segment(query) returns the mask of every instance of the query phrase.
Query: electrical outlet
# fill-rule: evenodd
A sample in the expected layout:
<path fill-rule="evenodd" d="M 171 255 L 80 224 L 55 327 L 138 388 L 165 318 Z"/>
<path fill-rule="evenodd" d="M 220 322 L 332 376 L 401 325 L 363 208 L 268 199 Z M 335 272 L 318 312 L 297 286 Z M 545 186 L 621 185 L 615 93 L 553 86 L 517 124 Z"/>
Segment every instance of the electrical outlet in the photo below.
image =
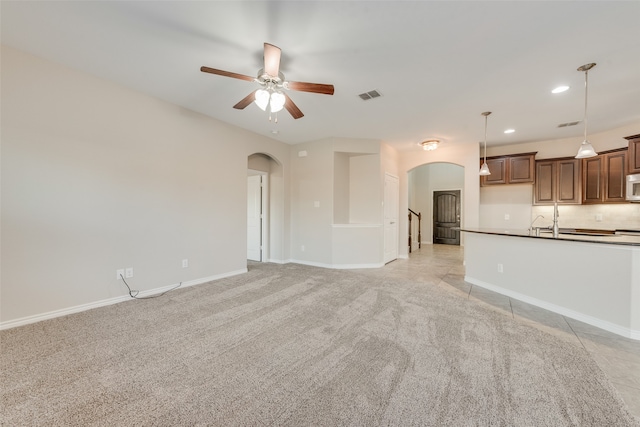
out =
<path fill-rule="evenodd" d="M 305 246 L 303 245 L 301 245 L 301 251 L 304 252 L 305 250 Z"/>
<path fill-rule="evenodd" d="M 125 270 L 123 269 L 118 269 L 117 272 L 117 280 L 122 280 L 122 279 L 125 275 Z"/>
<path fill-rule="evenodd" d="M 510 220 L 510 216 L 509 214 L 505 214 L 504 217 L 505 220 Z"/>
<path fill-rule="evenodd" d="M 182 268 L 187 268 L 189 266 L 189 262 L 188 259 L 183 259 L 182 262 Z"/>
<path fill-rule="evenodd" d="M 503 268 L 503 264 L 499 264 L 501 263 L 497 264 L 497 270 L 499 273 L 503 273 L 504 269 Z"/>
<path fill-rule="evenodd" d="M 125 273 L 125 277 L 128 278 L 132 278 L 134 275 L 133 267 L 129 267 L 131 268 L 126 268 Z"/>
<path fill-rule="evenodd" d="M 603 215 L 599 213 L 595 215 L 595 219 L 597 222 L 601 222 L 603 219 Z"/>

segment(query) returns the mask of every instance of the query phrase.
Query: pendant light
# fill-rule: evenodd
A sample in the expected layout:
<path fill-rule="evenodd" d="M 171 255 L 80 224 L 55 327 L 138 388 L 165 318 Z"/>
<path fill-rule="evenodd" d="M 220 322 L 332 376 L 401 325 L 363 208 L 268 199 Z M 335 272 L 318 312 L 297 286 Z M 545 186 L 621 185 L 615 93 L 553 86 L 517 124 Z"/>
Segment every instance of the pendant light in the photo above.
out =
<path fill-rule="evenodd" d="M 480 113 L 485 117 L 485 121 L 484 154 L 484 161 L 480 169 L 479 174 L 479 175 L 483 176 L 490 175 L 491 173 L 488 166 L 486 162 L 486 152 L 487 136 L 486 138 L 487 130 L 487 119 L 491 112 L 482 112 L 484 113 Z"/>
<path fill-rule="evenodd" d="M 584 71 L 585 75 L 585 95 L 584 124 L 584 140 L 580 146 L 577 155 L 574 157 L 578 159 L 587 158 L 597 156 L 597 153 L 587 139 L 587 102 L 588 80 L 588 71 L 596 65 L 595 63 L 590 63 L 582 66 L 577 69 L 579 71 Z"/>

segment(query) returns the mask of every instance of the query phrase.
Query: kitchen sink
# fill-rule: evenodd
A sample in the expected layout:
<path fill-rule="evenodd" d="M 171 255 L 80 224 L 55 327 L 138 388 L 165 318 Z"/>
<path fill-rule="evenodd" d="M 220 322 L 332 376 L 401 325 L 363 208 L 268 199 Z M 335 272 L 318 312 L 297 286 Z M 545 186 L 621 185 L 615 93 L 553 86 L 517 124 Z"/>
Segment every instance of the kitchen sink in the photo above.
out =
<path fill-rule="evenodd" d="M 560 232 L 560 234 L 577 235 L 599 236 L 616 236 L 616 234 L 614 233 L 610 233 L 604 232 L 606 233 L 599 232 L 579 231 L 569 231 L 567 232 Z"/>
<path fill-rule="evenodd" d="M 575 229 L 559 228 L 559 234 L 570 235 L 575 235 L 596 236 L 616 236 L 615 231 L 602 230 L 580 229 Z M 552 229 L 541 228 L 540 231 L 542 233 L 552 233 Z"/>

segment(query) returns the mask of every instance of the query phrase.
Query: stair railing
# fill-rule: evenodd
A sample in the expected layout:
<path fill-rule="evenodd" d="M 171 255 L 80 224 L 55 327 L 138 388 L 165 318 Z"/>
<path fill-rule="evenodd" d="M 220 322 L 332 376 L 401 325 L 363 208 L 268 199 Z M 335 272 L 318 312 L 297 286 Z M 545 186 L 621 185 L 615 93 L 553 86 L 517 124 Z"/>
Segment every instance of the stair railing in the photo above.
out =
<path fill-rule="evenodd" d="M 412 249 L 412 215 L 415 215 L 418 219 L 418 247 L 420 250 L 421 246 L 421 213 L 417 213 L 412 210 L 413 209 L 408 209 L 409 213 L 408 214 L 408 222 L 409 226 L 408 239 L 409 253 L 411 253 Z"/>

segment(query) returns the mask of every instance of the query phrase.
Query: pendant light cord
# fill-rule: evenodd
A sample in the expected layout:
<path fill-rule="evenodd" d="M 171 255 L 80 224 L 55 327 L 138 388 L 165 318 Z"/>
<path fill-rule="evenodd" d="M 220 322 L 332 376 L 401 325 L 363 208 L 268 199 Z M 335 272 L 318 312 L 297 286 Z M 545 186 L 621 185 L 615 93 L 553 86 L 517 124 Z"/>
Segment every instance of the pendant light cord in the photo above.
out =
<path fill-rule="evenodd" d="M 484 143 L 484 162 L 486 165 L 486 150 L 487 132 L 487 125 L 488 115 L 485 115 L 485 124 Z"/>
<path fill-rule="evenodd" d="M 587 110 L 588 90 L 588 70 L 585 70 L 585 100 L 584 121 L 584 140 L 587 141 Z"/>

